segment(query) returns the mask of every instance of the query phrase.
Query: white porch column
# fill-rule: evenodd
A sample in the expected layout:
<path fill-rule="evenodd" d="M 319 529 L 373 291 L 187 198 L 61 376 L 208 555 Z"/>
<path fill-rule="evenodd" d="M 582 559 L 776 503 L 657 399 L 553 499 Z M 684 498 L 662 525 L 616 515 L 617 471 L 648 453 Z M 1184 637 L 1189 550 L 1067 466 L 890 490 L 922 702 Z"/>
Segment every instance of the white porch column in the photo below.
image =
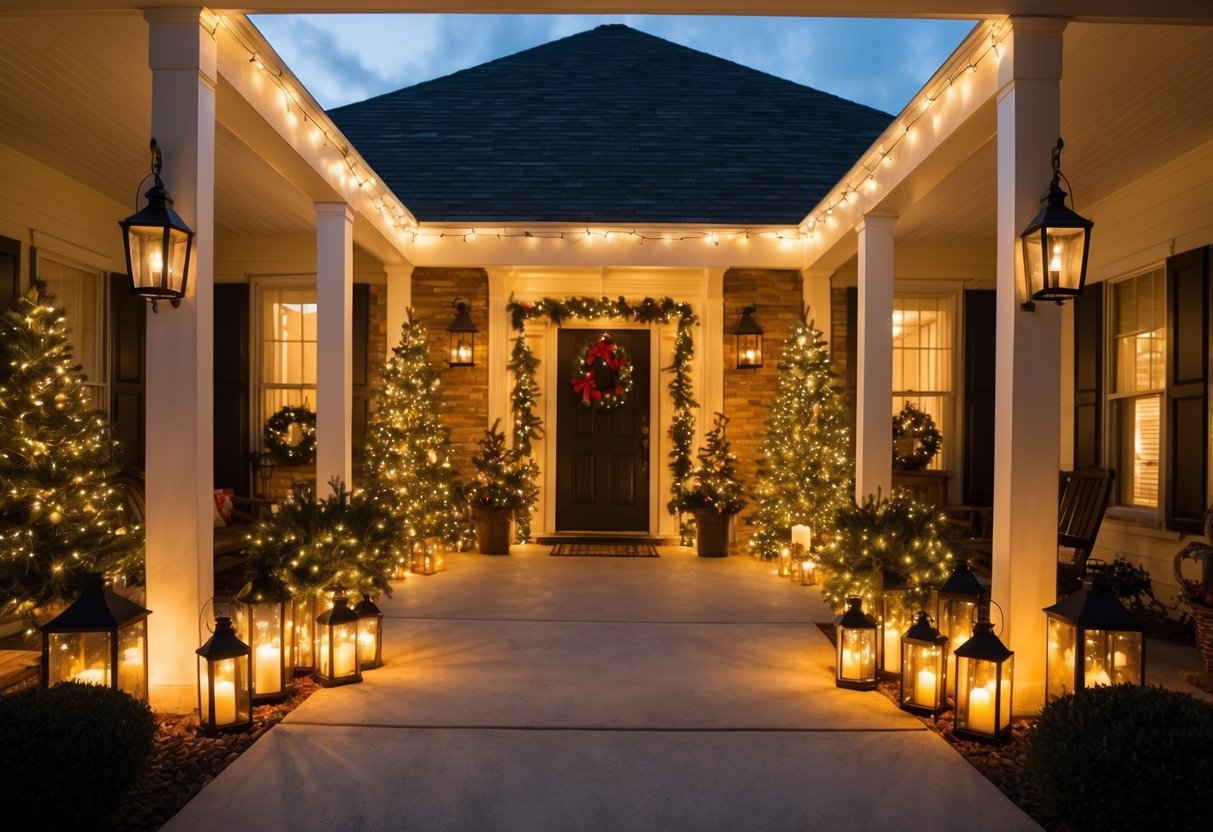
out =
<path fill-rule="evenodd" d="M 695 345 L 704 369 L 700 414 L 697 426 L 697 433 L 700 438 L 711 428 L 714 413 L 724 411 L 724 333 L 725 329 L 724 314 L 723 283 L 725 269 L 706 269 L 706 296 L 702 324 L 702 344 Z"/>
<path fill-rule="evenodd" d="M 831 337 L 831 271 L 820 269 L 802 269 L 802 301 L 808 309 L 808 315 L 815 328 L 821 331 L 826 340 L 830 342 L 831 353 L 834 347 Z"/>
<path fill-rule="evenodd" d="M 1017 713 L 1035 712 L 1043 705 L 1046 622 L 1041 609 L 1055 600 L 1057 542 L 1060 380 L 1060 316 L 1057 304 L 1039 303 L 1034 312 L 1020 310 L 1022 269 L 1018 235 L 1037 211 L 1051 177 L 1051 149 L 1060 133 L 1060 87 L 1064 21 L 1015 18 L 1000 64 L 997 115 L 997 324 L 993 573 L 992 596 L 1006 616 L 1002 639 L 1015 653 L 1013 710 Z"/>
<path fill-rule="evenodd" d="M 400 343 L 402 327 L 407 317 L 407 311 L 411 304 L 411 277 L 414 267 L 410 264 L 385 264 L 383 268 L 387 277 L 386 290 L 386 359 L 392 358 L 394 350 Z"/>
<path fill-rule="evenodd" d="M 336 476 L 352 487 L 352 350 L 353 257 L 352 240 L 353 212 L 346 203 L 316 203 L 317 312 L 316 495 L 320 500 L 329 495 L 329 480 Z"/>
<path fill-rule="evenodd" d="M 855 498 L 861 504 L 869 494 L 889 494 L 892 482 L 892 325 L 894 246 L 894 216 L 867 213 L 858 225 L 858 284 L 856 445 Z"/>
<path fill-rule="evenodd" d="M 513 375 L 507 368 L 516 334 L 512 329 L 506 307 L 509 297 L 507 284 L 513 270 L 509 268 L 488 268 L 487 272 L 488 282 L 488 331 L 486 335 L 488 370 L 488 406 L 487 427 L 499 418 L 508 437 L 512 435 L 512 413 L 510 405 L 510 393 L 513 383 Z"/>
<path fill-rule="evenodd" d="M 213 298 L 216 45 L 210 33 L 215 27 L 212 13 L 195 9 L 162 9 L 144 13 L 149 26 L 149 65 L 152 71 L 151 129 L 163 153 L 163 180 L 181 217 L 196 231 L 186 296 L 178 309 L 161 302 L 158 314 L 147 315 L 146 402 L 146 569 L 147 605 L 151 610 L 148 635 L 150 700 L 154 709 L 187 713 L 196 703 L 196 648 L 202 643 L 199 615 L 213 593 Z"/>

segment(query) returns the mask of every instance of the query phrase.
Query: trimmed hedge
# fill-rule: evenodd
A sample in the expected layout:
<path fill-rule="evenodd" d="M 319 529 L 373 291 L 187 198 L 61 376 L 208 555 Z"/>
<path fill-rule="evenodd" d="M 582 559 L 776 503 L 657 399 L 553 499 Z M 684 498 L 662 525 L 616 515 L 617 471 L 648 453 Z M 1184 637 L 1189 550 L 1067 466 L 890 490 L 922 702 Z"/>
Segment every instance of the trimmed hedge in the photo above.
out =
<path fill-rule="evenodd" d="M 1213 705 L 1186 694 L 1155 687 L 1121 685 L 1090 688 L 1060 698 L 1043 707 L 1029 751 L 1030 769 L 1038 800 L 1068 830 L 1154 829 L 1159 830 L 1208 829 L 1213 816 Z"/>
<path fill-rule="evenodd" d="M 96 829 L 117 808 L 133 784 L 138 771 L 151 752 L 156 722 L 148 705 L 125 693 L 94 685 L 65 682 L 50 689 L 30 688 L 0 698 L 0 784 L 20 805 L 20 815 L 37 821 L 31 828 L 54 829 Z"/>

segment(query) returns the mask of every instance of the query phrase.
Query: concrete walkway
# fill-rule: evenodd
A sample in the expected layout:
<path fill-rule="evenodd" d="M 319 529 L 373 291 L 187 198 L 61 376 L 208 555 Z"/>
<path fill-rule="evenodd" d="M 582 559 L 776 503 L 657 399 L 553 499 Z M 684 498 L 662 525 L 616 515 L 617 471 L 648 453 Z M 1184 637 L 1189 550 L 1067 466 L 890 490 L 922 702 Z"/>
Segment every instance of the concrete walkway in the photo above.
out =
<path fill-rule="evenodd" d="M 832 682 L 833 649 L 813 623 L 833 620 L 818 591 L 776 579 L 770 566 L 746 558 L 700 559 L 682 548 L 662 548 L 660 559 L 547 557 L 548 547 L 515 547 L 510 557 L 450 556 L 446 572 L 397 584 L 394 597 L 383 601 L 386 666 L 367 673 L 362 684 L 318 691 L 216 778 L 164 828 L 168 830 L 528 830 L 777 830 L 828 829 L 1017 830 L 1039 828 L 939 737 L 879 694 L 840 690 Z"/>

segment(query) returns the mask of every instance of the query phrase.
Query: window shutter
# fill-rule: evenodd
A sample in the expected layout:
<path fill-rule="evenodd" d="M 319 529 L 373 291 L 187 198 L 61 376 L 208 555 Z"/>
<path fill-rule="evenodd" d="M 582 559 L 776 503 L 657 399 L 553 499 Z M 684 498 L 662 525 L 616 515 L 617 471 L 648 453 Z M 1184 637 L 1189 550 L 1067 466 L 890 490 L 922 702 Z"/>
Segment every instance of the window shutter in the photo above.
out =
<path fill-rule="evenodd" d="M 250 285 L 243 283 L 219 283 L 214 285 L 213 364 L 213 479 L 215 488 L 234 488 L 237 494 L 248 496 L 255 494 L 250 458 L 253 440 L 250 427 Z"/>
<path fill-rule="evenodd" d="M 1103 283 L 1088 284 L 1082 294 L 1074 300 L 1074 421 L 1073 464 L 1075 468 L 1100 465 L 1102 456 L 1102 435 L 1101 406 L 1103 390 Z"/>
<path fill-rule="evenodd" d="M 993 504 L 994 472 L 994 432 L 995 410 L 994 368 L 996 356 L 996 292 L 992 290 L 965 290 L 964 295 L 964 362 L 963 503 L 972 506 L 987 506 Z"/>
<path fill-rule="evenodd" d="M 120 465 L 125 468 L 144 469 L 145 463 L 145 348 L 147 301 L 130 292 L 131 280 L 126 273 L 110 273 L 109 338 L 111 384 L 109 414 L 112 434 L 120 443 Z"/>
<path fill-rule="evenodd" d="M 370 371 L 370 284 L 355 283 L 353 287 L 352 328 L 352 389 L 351 439 L 354 458 L 360 459 L 365 443 L 370 410 L 371 392 L 369 385 Z"/>
<path fill-rule="evenodd" d="M 1203 530 L 1203 516 L 1207 502 L 1208 426 L 1209 302 L 1209 246 L 1167 258 L 1167 375 L 1165 472 L 1166 480 L 1164 516 L 1167 529 L 1198 534 Z"/>

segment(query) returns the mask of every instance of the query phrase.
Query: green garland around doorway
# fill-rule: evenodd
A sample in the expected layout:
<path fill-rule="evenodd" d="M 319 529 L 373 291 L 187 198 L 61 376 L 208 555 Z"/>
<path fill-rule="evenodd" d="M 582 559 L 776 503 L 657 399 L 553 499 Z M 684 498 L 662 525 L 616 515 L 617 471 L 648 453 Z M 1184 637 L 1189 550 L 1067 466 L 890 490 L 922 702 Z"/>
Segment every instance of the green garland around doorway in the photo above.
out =
<path fill-rule="evenodd" d="M 560 299 L 546 297 L 536 302 L 518 302 L 512 295 L 507 305 L 514 329 L 522 333 L 526 321 L 545 317 L 558 326 L 571 319 L 619 318 L 645 324 L 677 322 L 671 380 L 669 386 L 674 413 L 668 434 L 673 444 L 669 465 L 673 476 L 667 508 L 672 515 L 678 515 L 682 544 L 689 545 L 694 539 L 694 520 L 679 510 L 679 499 L 693 470 L 694 411 L 698 404 L 693 398 L 690 370 L 694 352 L 691 328 L 699 323 L 689 303 L 676 301 L 668 297 L 657 299 L 647 297 L 635 305 L 621 297 L 615 300 L 585 296 Z M 526 341 L 523 333 L 516 340 L 509 368 L 515 372 L 515 383 L 512 402 L 515 429 L 514 446 L 524 454 L 532 471 L 537 475 L 538 467 L 530 453 L 530 439 L 542 435 L 542 421 L 535 412 L 534 396 L 537 389 L 534 375 L 538 362 Z M 530 541 L 530 524 L 537 487 L 516 514 L 518 542 Z"/>

